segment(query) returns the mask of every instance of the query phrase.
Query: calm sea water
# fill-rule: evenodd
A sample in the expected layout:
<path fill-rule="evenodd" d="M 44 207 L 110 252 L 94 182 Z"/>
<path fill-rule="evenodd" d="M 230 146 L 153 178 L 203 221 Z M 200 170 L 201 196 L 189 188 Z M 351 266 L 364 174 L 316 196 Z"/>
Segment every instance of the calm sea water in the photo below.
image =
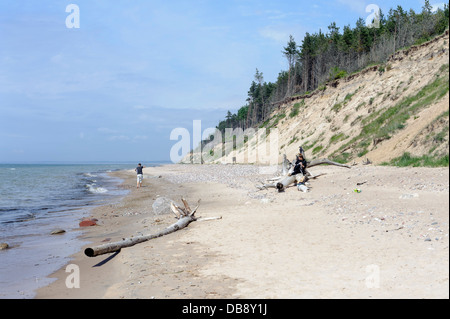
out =
<path fill-rule="evenodd" d="M 85 243 L 76 238 L 81 234 L 78 224 L 81 218 L 88 216 L 91 208 L 119 198 L 127 193 L 119 188 L 120 180 L 111 177 L 106 173 L 117 170 L 132 169 L 137 165 L 129 164 L 62 165 L 20 165 L 0 164 L 0 243 L 6 243 L 12 248 L 0 252 L 0 298 L 33 298 L 35 290 L 50 283 L 51 279 L 45 278 L 68 263 L 70 255 L 80 250 Z M 53 229 L 65 229 L 66 233 L 59 236 L 49 235 Z"/>

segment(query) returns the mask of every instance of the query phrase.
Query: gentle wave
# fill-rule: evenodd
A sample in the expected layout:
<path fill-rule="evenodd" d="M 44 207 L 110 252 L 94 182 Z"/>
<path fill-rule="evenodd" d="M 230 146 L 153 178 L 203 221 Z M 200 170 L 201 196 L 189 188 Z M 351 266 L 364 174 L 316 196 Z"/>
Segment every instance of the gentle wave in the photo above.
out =
<path fill-rule="evenodd" d="M 89 177 L 97 177 L 97 175 L 90 173 L 83 173 L 84 176 Z"/>
<path fill-rule="evenodd" d="M 86 187 L 87 188 L 89 192 L 96 194 L 100 194 L 108 192 L 108 190 L 106 188 L 100 187 L 95 186 L 95 184 L 87 184 Z"/>

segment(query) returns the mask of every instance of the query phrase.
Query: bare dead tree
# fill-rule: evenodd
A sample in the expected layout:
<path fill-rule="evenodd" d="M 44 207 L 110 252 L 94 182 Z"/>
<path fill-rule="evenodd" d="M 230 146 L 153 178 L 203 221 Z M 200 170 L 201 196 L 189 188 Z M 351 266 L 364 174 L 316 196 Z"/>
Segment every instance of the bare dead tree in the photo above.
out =
<path fill-rule="evenodd" d="M 188 226 L 192 222 L 198 220 L 195 216 L 200 203 L 199 199 L 197 207 L 192 211 L 186 200 L 182 199 L 184 206 L 183 208 L 171 203 L 171 208 L 172 212 L 177 216 L 178 221 L 165 229 L 155 234 L 145 235 L 138 236 L 134 237 L 125 238 L 121 241 L 106 244 L 85 249 L 85 254 L 89 257 L 93 257 L 109 253 L 117 252 L 123 248 L 125 248 L 157 238 L 164 236 L 184 228 Z"/>
<path fill-rule="evenodd" d="M 271 179 L 267 183 L 260 185 L 255 186 L 260 190 L 271 188 L 276 188 L 280 192 L 284 191 L 287 187 L 296 182 L 305 182 L 311 179 L 314 179 L 322 175 L 313 175 L 307 170 L 312 167 L 325 164 L 337 166 L 350 169 L 351 166 L 335 162 L 328 159 L 316 159 L 308 163 L 304 171 L 304 174 L 300 174 L 292 175 L 294 167 L 291 162 L 287 161 L 285 156 L 282 165 L 282 175 Z"/>

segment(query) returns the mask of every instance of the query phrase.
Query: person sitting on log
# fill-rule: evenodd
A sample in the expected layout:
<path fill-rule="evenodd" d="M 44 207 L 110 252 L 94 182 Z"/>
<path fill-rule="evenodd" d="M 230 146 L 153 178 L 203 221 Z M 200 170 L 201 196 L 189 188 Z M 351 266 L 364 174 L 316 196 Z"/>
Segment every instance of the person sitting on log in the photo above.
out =
<path fill-rule="evenodd" d="M 305 170 L 307 166 L 307 162 L 304 158 L 304 157 L 302 153 L 300 153 L 296 156 L 296 160 L 293 172 L 289 175 L 296 175 L 301 173 L 301 174 L 305 175 L 306 171 Z"/>

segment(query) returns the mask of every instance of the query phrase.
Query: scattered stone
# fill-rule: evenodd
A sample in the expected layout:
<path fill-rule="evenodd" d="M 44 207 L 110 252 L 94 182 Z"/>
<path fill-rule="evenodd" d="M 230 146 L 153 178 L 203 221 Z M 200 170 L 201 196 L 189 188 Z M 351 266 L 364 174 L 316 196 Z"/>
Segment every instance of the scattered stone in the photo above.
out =
<path fill-rule="evenodd" d="M 412 194 L 403 194 L 398 198 L 403 199 L 407 199 L 416 198 L 420 196 L 416 193 Z"/>
<path fill-rule="evenodd" d="M 431 238 L 427 238 L 423 241 L 430 242 L 432 241 Z"/>
<path fill-rule="evenodd" d="M 51 235 L 59 235 L 65 233 L 66 231 L 62 229 L 57 229 L 53 230 L 50 234 Z"/>
<path fill-rule="evenodd" d="M 9 249 L 10 248 L 8 244 L 6 243 L 0 243 L 0 251 L 3 250 Z"/>
<path fill-rule="evenodd" d="M 95 219 L 86 219 L 79 223 L 80 228 L 81 227 L 88 227 L 95 226 L 97 225 L 97 221 L 99 220 Z"/>

